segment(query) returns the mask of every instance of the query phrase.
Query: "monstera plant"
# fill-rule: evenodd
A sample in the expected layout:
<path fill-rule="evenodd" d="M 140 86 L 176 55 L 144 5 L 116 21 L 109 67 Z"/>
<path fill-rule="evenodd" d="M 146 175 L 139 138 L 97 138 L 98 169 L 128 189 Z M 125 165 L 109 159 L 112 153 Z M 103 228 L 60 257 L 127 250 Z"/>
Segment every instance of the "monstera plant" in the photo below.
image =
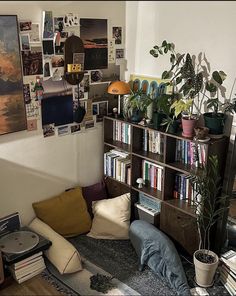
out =
<path fill-rule="evenodd" d="M 150 50 L 150 53 L 153 57 L 158 58 L 163 55 L 168 54 L 170 55 L 170 67 L 162 73 L 162 79 L 168 79 L 166 86 L 170 85 L 173 86 L 173 101 L 171 107 L 174 111 L 175 117 L 182 116 L 183 136 L 192 137 L 194 127 L 201 112 L 202 105 L 205 99 L 208 100 L 213 98 L 215 92 L 219 90 L 223 92 L 222 84 L 226 76 L 226 74 L 222 71 L 215 71 L 210 75 L 210 65 L 204 53 L 199 53 L 198 56 L 191 56 L 190 53 L 186 53 L 180 54 L 175 51 L 175 45 L 164 40 L 160 46 L 156 45 Z M 213 104 L 212 101 L 208 101 L 208 104 Z M 208 92 L 209 96 L 206 96 Z"/>

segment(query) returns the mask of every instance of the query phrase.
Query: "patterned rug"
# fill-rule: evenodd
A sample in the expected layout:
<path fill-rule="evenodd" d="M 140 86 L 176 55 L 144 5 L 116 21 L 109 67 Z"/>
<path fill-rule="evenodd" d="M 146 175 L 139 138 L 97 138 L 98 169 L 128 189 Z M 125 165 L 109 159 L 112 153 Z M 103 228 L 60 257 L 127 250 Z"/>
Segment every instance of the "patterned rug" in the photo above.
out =
<path fill-rule="evenodd" d="M 84 270 L 73 274 L 65 275 L 60 275 L 51 263 L 46 261 L 47 269 L 42 276 L 50 282 L 57 290 L 65 295 L 128 295 L 171 296 L 177 294 L 170 287 L 167 281 L 153 273 L 147 266 L 143 272 L 138 271 L 138 258 L 129 240 L 99 240 L 88 237 L 86 235 L 82 235 L 68 240 L 77 248 L 83 258 L 83 262 Z M 188 281 L 190 288 L 195 287 L 194 276 L 194 268 L 192 264 L 182 257 L 181 257 L 183 265 Z M 217 274 L 216 279 L 213 287 L 207 289 L 208 294 L 213 296 L 220 295 L 229 295 L 227 291 L 219 281 Z"/>

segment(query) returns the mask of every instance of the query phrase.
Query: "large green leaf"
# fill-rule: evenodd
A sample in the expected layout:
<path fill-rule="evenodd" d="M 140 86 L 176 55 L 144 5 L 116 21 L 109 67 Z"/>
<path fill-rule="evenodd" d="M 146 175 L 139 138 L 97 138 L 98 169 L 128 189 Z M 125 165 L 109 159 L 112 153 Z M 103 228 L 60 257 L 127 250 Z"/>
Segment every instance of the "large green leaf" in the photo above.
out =
<path fill-rule="evenodd" d="M 218 91 L 217 90 L 217 89 L 216 85 L 212 84 L 214 83 L 208 82 L 206 84 L 206 90 L 210 92 L 211 93 Z"/>
<path fill-rule="evenodd" d="M 214 71 L 212 74 L 212 78 L 218 83 L 221 85 L 223 82 L 223 81 L 218 71 Z"/>
<path fill-rule="evenodd" d="M 219 74 L 223 82 L 226 78 L 227 76 L 227 73 L 226 75 L 223 71 L 219 71 Z"/>

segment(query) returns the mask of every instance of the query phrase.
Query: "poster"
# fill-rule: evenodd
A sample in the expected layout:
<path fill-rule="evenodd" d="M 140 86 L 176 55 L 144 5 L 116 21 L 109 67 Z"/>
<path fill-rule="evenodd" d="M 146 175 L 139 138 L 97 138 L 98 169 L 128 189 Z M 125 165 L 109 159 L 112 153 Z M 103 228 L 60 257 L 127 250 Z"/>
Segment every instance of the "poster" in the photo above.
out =
<path fill-rule="evenodd" d="M 84 69 L 87 70 L 102 69 L 107 68 L 108 64 L 108 50 L 107 27 L 107 19 L 93 19 L 85 18 L 87 19 L 80 18 L 80 37 L 83 41 L 85 50 L 85 56 Z"/>
<path fill-rule="evenodd" d="M 24 130 L 27 128 L 26 116 L 24 104 L 23 85 L 22 78 L 21 63 L 19 43 L 18 30 L 18 25 L 17 16 L 0 16 L 0 26 L 1 30 L 0 39 L 0 91 L 1 89 L 0 96 L 0 135 L 13 132 Z"/>

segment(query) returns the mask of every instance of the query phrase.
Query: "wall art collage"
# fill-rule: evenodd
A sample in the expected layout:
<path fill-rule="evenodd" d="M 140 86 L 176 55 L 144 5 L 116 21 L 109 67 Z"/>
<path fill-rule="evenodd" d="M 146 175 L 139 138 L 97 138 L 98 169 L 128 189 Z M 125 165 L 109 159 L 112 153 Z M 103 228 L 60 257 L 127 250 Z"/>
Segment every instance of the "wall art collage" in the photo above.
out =
<path fill-rule="evenodd" d="M 37 23 L 30 20 L 22 20 L 15 16 L 0 16 L 0 23 L 3 33 L 0 37 L 0 58 L 0 74 L 0 86 L 3 91 L 0 96 L 0 111 L 2 115 L 0 123 L 0 135 L 22 130 L 35 131 L 42 127 L 44 137 L 56 135 L 60 136 L 71 134 L 76 134 L 96 126 L 96 123 L 102 121 L 103 116 L 108 114 L 108 101 L 106 96 L 102 96 L 96 89 L 103 83 L 107 88 L 110 82 L 120 79 L 120 64 L 116 62 L 124 58 L 122 27 L 116 27 L 108 28 L 108 19 L 79 18 L 77 13 L 69 13 L 55 17 L 51 11 L 43 11 L 42 23 Z M 70 85 L 64 79 L 64 46 L 66 39 L 72 35 L 78 35 L 84 42 L 85 54 L 83 58 L 84 78 L 78 85 Z M 74 112 L 80 105 L 87 111 L 83 121 L 79 124 L 74 121 Z M 100 100 L 92 100 L 100 94 Z M 81 56 L 77 58 L 81 60 Z"/>

